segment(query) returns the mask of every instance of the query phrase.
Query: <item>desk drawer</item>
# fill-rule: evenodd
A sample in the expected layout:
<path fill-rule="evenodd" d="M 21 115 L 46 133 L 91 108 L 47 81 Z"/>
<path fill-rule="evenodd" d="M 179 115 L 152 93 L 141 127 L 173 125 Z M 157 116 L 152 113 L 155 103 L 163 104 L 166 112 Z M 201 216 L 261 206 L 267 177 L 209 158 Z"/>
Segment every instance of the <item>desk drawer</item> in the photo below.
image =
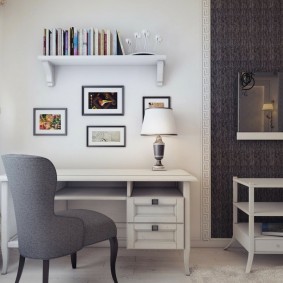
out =
<path fill-rule="evenodd" d="M 159 222 L 162 223 L 184 223 L 184 198 L 180 197 L 181 198 L 162 198 L 134 197 L 127 200 L 127 218 L 128 222 L 141 223 Z"/>
<path fill-rule="evenodd" d="M 143 224 L 127 224 L 127 248 L 130 249 L 184 249 L 184 224 L 172 224 L 148 223 Z"/>

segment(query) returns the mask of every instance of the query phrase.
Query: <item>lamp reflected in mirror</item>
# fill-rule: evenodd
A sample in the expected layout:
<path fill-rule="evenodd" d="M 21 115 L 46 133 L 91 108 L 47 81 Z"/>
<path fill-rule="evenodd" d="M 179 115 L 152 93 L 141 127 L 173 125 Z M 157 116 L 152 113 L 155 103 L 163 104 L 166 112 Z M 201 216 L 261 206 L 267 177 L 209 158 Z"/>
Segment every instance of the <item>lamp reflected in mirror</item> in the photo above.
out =
<path fill-rule="evenodd" d="M 269 103 L 264 103 L 262 109 L 262 111 L 270 112 L 265 115 L 265 116 L 268 120 L 269 118 L 270 124 L 269 122 L 270 127 L 270 131 L 272 131 L 274 127 L 273 123 L 272 114 L 272 113 L 274 109 L 274 102 L 273 100 Z"/>

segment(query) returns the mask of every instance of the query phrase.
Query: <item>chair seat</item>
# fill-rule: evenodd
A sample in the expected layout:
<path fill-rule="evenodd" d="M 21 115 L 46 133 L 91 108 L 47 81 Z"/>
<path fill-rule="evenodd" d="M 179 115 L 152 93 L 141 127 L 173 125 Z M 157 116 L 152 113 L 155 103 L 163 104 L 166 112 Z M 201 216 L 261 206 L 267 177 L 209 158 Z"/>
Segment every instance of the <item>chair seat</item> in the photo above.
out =
<path fill-rule="evenodd" d="M 84 240 L 84 246 L 86 246 L 100 242 L 117 236 L 117 229 L 114 221 L 105 215 L 95 211 L 83 209 L 73 209 L 69 210 L 56 212 L 56 215 L 68 217 L 73 217 L 78 218 L 82 220 L 84 224 L 85 233 Z"/>

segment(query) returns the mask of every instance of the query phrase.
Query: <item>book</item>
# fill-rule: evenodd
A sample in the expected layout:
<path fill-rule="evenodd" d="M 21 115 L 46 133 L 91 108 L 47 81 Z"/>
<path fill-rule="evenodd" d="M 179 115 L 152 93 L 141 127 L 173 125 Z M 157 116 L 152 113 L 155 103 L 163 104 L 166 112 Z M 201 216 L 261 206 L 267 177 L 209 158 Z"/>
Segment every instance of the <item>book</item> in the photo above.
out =
<path fill-rule="evenodd" d="M 83 51 L 82 52 L 83 44 L 83 40 L 82 33 L 83 33 L 81 28 L 79 29 L 78 30 L 78 55 L 82 55 Z"/>
<path fill-rule="evenodd" d="M 68 51 L 69 55 L 74 55 L 74 27 L 71 27 L 69 30 L 69 49 Z"/>
<path fill-rule="evenodd" d="M 117 36 L 117 55 L 125 55 L 125 52 L 122 41 L 120 34 L 117 30 L 116 32 Z"/>
<path fill-rule="evenodd" d="M 106 30 L 106 55 L 112 55 L 112 34 L 110 30 Z"/>
<path fill-rule="evenodd" d="M 47 29 L 44 29 L 43 40 L 43 55 L 47 55 L 46 50 L 46 41 L 47 33 Z"/>
<path fill-rule="evenodd" d="M 96 27 L 94 30 L 94 55 L 100 55 L 100 47 L 99 49 L 100 45 L 100 39 L 99 41 L 100 33 L 99 31 Z"/>
<path fill-rule="evenodd" d="M 74 44 L 73 42 L 74 46 L 74 51 L 73 55 L 79 55 L 78 51 L 79 53 L 78 42 L 79 44 L 78 39 L 78 32 L 77 28 L 74 28 L 74 39 L 73 37 Z"/>
<path fill-rule="evenodd" d="M 60 55 L 58 56 L 62 55 L 62 30 L 63 29 L 59 28 L 57 30 L 57 37 L 56 35 L 57 39 L 57 51 L 56 55 Z"/>
<path fill-rule="evenodd" d="M 105 42 L 105 35 L 104 37 L 105 31 L 103 30 L 101 30 L 100 35 L 100 55 L 105 55 L 104 51 L 105 52 L 104 46 Z"/>
<path fill-rule="evenodd" d="M 283 223 L 262 223 L 262 235 L 277 236 L 282 236 L 283 238 Z"/>
<path fill-rule="evenodd" d="M 88 33 L 88 55 L 94 55 L 94 32 L 93 28 L 89 28 Z"/>
<path fill-rule="evenodd" d="M 65 34 L 64 43 L 65 41 L 64 47 L 65 45 L 64 55 L 69 55 L 69 30 L 65 30 Z"/>
<path fill-rule="evenodd" d="M 112 31 L 112 55 L 117 55 L 117 40 L 116 31 Z"/>
<path fill-rule="evenodd" d="M 82 54 L 80 55 L 87 55 L 87 29 L 83 28 L 82 31 L 82 44 L 83 42 L 82 50 Z"/>

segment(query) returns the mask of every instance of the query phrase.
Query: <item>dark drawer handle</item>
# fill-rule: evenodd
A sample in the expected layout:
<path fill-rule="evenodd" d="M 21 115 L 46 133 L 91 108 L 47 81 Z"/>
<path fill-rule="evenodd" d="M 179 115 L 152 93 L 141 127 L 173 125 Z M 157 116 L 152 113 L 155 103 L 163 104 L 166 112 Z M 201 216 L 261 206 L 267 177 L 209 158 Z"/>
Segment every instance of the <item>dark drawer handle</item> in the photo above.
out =
<path fill-rule="evenodd" d="M 159 200 L 157 199 L 152 199 L 152 205 L 158 205 L 159 204 Z"/>
<path fill-rule="evenodd" d="M 152 225 L 152 231 L 158 231 L 158 225 Z"/>

